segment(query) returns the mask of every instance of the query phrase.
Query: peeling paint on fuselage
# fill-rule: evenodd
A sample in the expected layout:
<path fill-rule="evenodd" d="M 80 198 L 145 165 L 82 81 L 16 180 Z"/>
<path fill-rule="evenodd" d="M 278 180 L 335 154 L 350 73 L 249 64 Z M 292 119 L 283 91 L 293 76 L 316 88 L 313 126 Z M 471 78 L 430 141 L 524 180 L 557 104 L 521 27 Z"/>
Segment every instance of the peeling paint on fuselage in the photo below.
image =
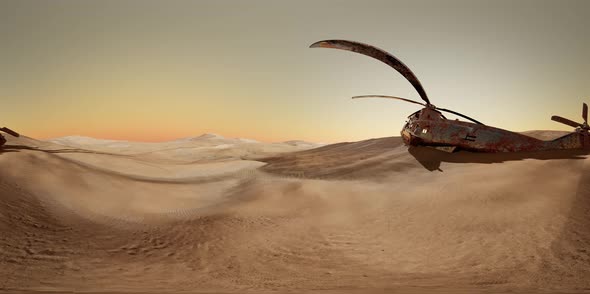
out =
<path fill-rule="evenodd" d="M 588 134 L 577 131 L 551 141 L 544 141 L 518 133 L 485 125 L 462 121 L 446 119 L 440 112 L 432 108 L 426 107 L 408 117 L 408 121 L 401 131 L 402 138 L 407 145 L 438 146 L 455 146 L 460 149 L 483 152 L 506 152 L 535 151 L 565 149 L 579 149 L 590 148 Z"/>

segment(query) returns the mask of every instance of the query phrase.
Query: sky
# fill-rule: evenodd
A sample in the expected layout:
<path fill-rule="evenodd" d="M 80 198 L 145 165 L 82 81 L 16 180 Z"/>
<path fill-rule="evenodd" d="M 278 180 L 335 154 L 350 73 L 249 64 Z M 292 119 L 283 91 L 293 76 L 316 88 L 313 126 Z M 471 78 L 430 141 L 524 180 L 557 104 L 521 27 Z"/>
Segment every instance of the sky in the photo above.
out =
<path fill-rule="evenodd" d="M 350 100 L 353 95 L 384 94 L 419 100 L 419 95 L 399 73 L 374 59 L 346 51 L 307 47 L 314 42 L 327 39 L 344 39 L 368 43 L 388 51 L 408 65 L 420 80 L 433 104 L 463 113 L 486 124 L 515 131 L 542 129 L 569 130 L 573 128 L 550 121 L 551 115 L 559 115 L 581 122 L 581 104 L 590 100 L 590 1 L 296 1 L 255 0 L 241 1 L 214 0 L 210 1 L 59 1 L 1 0 L 0 8 L 0 126 L 7 126 L 27 136 L 43 139 L 72 135 L 139 141 L 163 141 L 209 133 L 271 142 L 298 139 L 319 142 L 354 141 L 377 137 L 398 136 L 407 116 L 418 109 L 416 105 L 399 101 L 374 99 Z"/>

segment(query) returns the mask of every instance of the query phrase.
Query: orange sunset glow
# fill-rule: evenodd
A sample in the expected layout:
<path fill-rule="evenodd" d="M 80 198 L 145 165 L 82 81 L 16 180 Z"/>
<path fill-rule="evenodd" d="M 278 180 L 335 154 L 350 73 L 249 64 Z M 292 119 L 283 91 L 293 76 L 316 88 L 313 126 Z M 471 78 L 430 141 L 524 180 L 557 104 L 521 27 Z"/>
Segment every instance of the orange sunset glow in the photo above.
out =
<path fill-rule="evenodd" d="M 558 1 L 476 2 L 469 1 L 429 2 L 431 9 L 423 10 L 423 3 L 379 1 L 369 5 L 358 2 L 326 1 L 275 2 L 271 1 L 142 1 L 140 5 L 133 1 L 9 1 L 0 3 L 0 36 L 3 46 L 0 58 L 3 73 L 0 77 L 1 124 L 12 127 L 29 136 L 42 139 L 71 135 L 138 141 L 162 141 L 208 133 L 270 141 L 301 139 L 319 142 L 335 142 L 398 135 L 407 115 L 418 109 L 414 106 L 390 101 L 351 101 L 351 95 L 382 94 L 418 99 L 418 95 L 398 73 L 374 60 L 346 52 L 309 49 L 311 42 L 329 38 L 357 40 L 385 49 L 404 61 L 417 75 L 435 104 L 467 114 L 487 124 L 515 131 L 538 129 L 570 130 L 566 126 L 549 121 L 552 114 L 578 118 L 581 103 L 590 99 L 590 58 L 590 38 L 589 1 L 580 1 L 561 6 Z"/>

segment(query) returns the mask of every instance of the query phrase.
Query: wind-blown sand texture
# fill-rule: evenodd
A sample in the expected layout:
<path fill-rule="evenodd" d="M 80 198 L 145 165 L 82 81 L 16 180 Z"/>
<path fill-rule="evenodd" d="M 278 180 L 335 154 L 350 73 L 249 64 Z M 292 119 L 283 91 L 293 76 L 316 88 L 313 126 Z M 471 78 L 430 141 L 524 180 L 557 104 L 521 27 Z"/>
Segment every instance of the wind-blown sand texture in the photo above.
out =
<path fill-rule="evenodd" d="M 567 151 L 509 154 L 444 153 L 426 148 L 408 148 L 396 137 L 320 146 L 298 141 L 272 144 L 208 135 L 163 143 L 139 143 L 68 137 L 49 142 L 8 136 L 8 143 L 0 152 L 0 291 L 151 292 L 324 292 L 330 293 L 375 291 L 472 293 L 476 291 L 505 292 L 590 292 L 590 162 L 583 153 Z"/>

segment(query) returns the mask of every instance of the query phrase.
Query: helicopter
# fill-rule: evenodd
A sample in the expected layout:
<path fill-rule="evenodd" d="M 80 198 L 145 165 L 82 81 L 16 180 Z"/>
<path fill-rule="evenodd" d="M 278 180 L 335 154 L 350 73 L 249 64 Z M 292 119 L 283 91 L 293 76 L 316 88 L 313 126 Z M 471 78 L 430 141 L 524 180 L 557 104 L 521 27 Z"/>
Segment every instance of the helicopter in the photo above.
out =
<path fill-rule="evenodd" d="M 19 137 L 21 135 L 16 132 L 8 128 L 4 127 L 2 127 L 1 129 L 0 127 L 0 131 L 4 132 L 11 135 L 15 137 Z M 4 145 L 7 141 L 4 136 L 3 137 L 0 133 L 0 147 Z"/>
<path fill-rule="evenodd" d="M 424 108 L 411 114 L 401 130 L 401 136 L 406 146 L 426 146 L 450 153 L 460 150 L 476 152 L 523 152 L 570 149 L 590 149 L 590 127 L 588 123 L 588 104 L 583 103 L 582 113 L 583 123 L 579 123 L 556 115 L 552 116 L 552 120 L 576 128 L 573 132 L 549 141 L 540 140 L 523 134 L 486 125 L 468 116 L 452 110 L 438 107 L 432 104 L 422 85 L 414 73 L 400 60 L 388 52 L 368 44 L 345 40 L 323 40 L 311 44 L 309 48 L 329 48 L 350 51 L 371 57 L 384 63 L 396 70 L 409 81 L 424 102 L 415 101 L 410 99 L 386 95 L 365 95 L 352 97 L 353 99 L 366 98 L 381 98 L 398 100 L 420 105 Z M 447 119 L 442 112 L 450 113 L 468 120 Z"/>

